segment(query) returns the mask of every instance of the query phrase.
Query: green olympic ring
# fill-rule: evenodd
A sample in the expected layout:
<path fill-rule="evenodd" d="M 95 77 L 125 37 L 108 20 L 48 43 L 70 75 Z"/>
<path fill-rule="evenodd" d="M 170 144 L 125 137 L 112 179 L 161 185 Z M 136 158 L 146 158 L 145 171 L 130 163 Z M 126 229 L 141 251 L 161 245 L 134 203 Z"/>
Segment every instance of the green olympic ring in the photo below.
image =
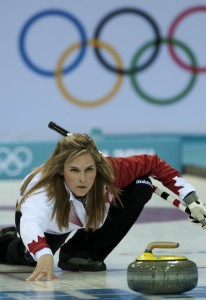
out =
<path fill-rule="evenodd" d="M 171 104 L 176 102 L 180 100 L 186 96 L 190 91 L 193 87 L 196 81 L 197 77 L 195 73 L 192 73 L 188 84 L 182 92 L 181 92 L 177 95 L 167 99 L 160 99 L 150 96 L 144 92 L 138 83 L 136 78 L 135 76 L 139 73 L 132 72 L 130 76 L 131 81 L 134 89 L 143 99 L 151 103 L 160 105 Z M 195 57 L 191 51 L 186 45 L 179 41 L 172 39 L 164 38 L 166 39 L 160 39 L 161 44 L 162 43 L 169 44 L 173 44 L 179 47 L 185 51 L 189 58 L 191 63 L 192 67 L 196 67 L 197 66 Z M 146 50 L 150 47 L 154 45 L 155 45 L 156 41 L 154 40 L 155 41 L 148 42 L 141 47 L 136 53 L 133 58 L 131 63 L 131 67 L 134 71 L 137 64 L 137 63 L 141 56 L 144 52 Z"/>

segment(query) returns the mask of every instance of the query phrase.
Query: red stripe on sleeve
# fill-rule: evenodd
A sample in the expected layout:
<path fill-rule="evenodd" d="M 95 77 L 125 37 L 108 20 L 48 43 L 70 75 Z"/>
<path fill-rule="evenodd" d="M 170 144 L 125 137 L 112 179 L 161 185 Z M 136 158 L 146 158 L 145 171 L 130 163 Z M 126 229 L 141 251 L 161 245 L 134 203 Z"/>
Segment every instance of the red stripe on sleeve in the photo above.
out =
<path fill-rule="evenodd" d="M 28 248 L 31 253 L 34 254 L 39 251 L 43 249 L 44 248 L 50 248 L 46 241 L 46 239 L 47 238 L 43 237 L 38 236 L 38 238 L 37 242 L 33 240 L 32 242 L 28 244 Z"/>
<path fill-rule="evenodd" d="M 180 201 L 176 199 L 173 201 L 173 205 L 177 207 L 179 207 Z"/>

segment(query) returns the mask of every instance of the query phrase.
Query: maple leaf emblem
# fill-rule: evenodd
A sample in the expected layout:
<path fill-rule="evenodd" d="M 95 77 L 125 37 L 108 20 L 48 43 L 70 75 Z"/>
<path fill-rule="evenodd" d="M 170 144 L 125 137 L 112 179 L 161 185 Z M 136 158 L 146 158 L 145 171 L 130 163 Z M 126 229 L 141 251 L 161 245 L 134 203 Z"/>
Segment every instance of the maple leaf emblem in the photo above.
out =
<path fill-rule="evenodd" d="M 28 244 L 28 248 L 30 252 L 34 254 L 39 251 L 43 249 L 44 248 L 50 248 L 49 245 L 48 245 L 45 237 L 42 237 L 38 236 L 37 241 L 33 240 L 32 242 Z"/>

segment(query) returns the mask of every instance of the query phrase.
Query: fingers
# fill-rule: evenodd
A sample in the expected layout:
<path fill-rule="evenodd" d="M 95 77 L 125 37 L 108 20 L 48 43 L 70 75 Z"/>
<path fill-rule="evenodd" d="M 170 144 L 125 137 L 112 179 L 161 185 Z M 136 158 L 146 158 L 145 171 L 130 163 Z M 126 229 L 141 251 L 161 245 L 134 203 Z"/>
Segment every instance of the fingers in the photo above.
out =
<path fill-rule="evenodd" d="M 206 222 L 205 218 L 201 220 L 200 219 L 200 223 L 202 224 L 202 227 L 206 226 Z"/>
<path fill-rule="evenodd" d="M 54 263 L 53 256 L 49 254 L 46 254 L 41 256 L 37 264 L 35 269 L 31 275 L 26 279 L 27 281 L 40 280 L 44 278 L 45 278 L 49 281 L 53 279 L 57 279 L 58 277 L 54 274 L 53 269 Z"/>
<path fill-rule="evenodd" d="M 26 280 L 28 281 L 39 280 L 44 277 L 45 273 L 44 272 L 36 273 L 38 272 L 33 272 Z"/>
<path fill-rule="evenodd" d="M 27 279 L 26 277 L 26 281 L 34 281 L 34 280 L 36 281 L 41 280 L 46 278 L 47 282 L 48 281 L 54 280 L 59 278 L 52 272 L 53 273 L 49 272 L 39 271 L 34 271 Z"/>
<path fill-rule="evenodd" d="M 206 219 L 205 218 L 201 220 L 200 221 L 195 218 L 194 218 L 191 214 L 188 218 L 190 222 L 196 225 L 202 226 L 201 227 L 202 229 L 206 229 Z"/>

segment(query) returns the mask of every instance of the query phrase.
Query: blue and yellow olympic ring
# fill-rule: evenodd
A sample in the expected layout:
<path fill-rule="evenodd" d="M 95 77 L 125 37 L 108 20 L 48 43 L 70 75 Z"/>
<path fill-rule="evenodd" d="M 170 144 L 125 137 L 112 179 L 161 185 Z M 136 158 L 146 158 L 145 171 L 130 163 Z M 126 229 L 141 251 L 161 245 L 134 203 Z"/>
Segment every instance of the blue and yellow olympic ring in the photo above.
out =
<path fill-rule="evenodd" d="M 20 34 L 19 43 L 20 55 L 21 53 L 22 58 L 28 66 L 30 68 L 35 72 L 39 73 L 40 75 L 47 76 L 54 76 L 55 74 L 55 69 L 54 71 L 48 70 L 43 69 L 35 65 L 29 57 L 26 51 L 26 38 L 29 30 L 33 24 L 41 19 L 41 18 L 51 16 L 57 16 L 65 18 L 70 21 L 75 25 L 78 30 L 80 37 L 80 38 L 82 45 L 80 48 L 79 54 L 78 55 L 71 65 L 70 65 L 63 70 L 63 73 L 67 73 L 71 71 L 76 68 L 83 58 L 86 50 L 86 33 L 82 25 L 78 19 L 76 17 L 69 13 L 62 10 L 53 9 L 49 9 L 38 13 L 36 14 L 27 21 L 24 25 L 22 30 Z"/>
<path fill-rule="evenodd" d="M 195 6 L 184 11 L 176 17 L 169 29 L 167 38 L 161 38 L 159 29 L 154 19 L 149 15 L 143 11 L 136 8 L 126 7 L 115 10 L 104 16 L 97 26 L 92 40 L 87 41 L 86 33 L 80 21 L 73 15 L 64 11 L 56 9 L 45 10 L 36 14 L 25 23 L 20 34 L 19 43 L 20 53 L 23 60 L 30 69 L 39 74 L 45 76 L 56 76 L 57 85 L 64 97 L 74 104 L 79 106 L 90 107 L 101 105 L 112 99 L 118 91 L 122 83 L 122 75 L 130 75 L 131 79 L 132 85 L 136 93 L 142 97 L 142 99 L 156 105 L 171 104 L 180 100 L 186 96 L 192 89 L 196 81 L 196 77 L 194 73 L 204 72 L 206 71 L 206 67 L 199 67 L 197 66 L 195 57 L 189 48 L 184 44 L 172 38 L 176 28 L 182 19 L 192 13 L 202 11 L 206 11 L 206 6 Z M 65 18 L 73 23 L 77 27 L 80 37 L 80 42 L 70 46 L 61 56 L 57 65 L 57 70 L 45 70 L 35 65 L 29 57 L 26 51 L 26 38 L 29 30 L 34 23 L 40 19 L 49 16 L 57 16 Z M 177 95 L 167 99 L 158 99 L 149 95 L 142 90 L 137 81 L 135 75 L 136 74 L 150 66 L 159 53 L 159 49 L 162 43 L 168 43 L 169 51 L 176 63 L 182 67 L 193 73 L 190 79 L 188 85 L 184 88 L 182 92 Z M 111 91 L 106 95 L 99 99 L 92 101 L 87 101 L 78 99 L 67 90 L 64 85 L 62 79 L 62 75 L 74 70 L 84 57 L 87 46 L 92 46 L 98 60 L 107 70 L 118 74 L 115 84 Z M 112 18 L 120 16 L 124 14 L 134 14 L 140 16 L 150 24 L 155 36 L 152 42 L 148 42 L 139 49 L 133 59 L 131 64 L 128 69 L 124 68 L 121 58 L 117 51 L 106 43 L 99 40 L 100 35 L 104 27 Z M 188 56 L 190 60 L 190 65 L 187 65 L 180 60 L 177 56 L 174 49 L 176 46 L 182 49 Z M 112 54 L 115 61 L 115 66 L 111 65 L 102 57 L 100 48 L 103 48 Z M 152 46 L 153 48 L 151 54 L 147 61 L 140 65 L 137 64 L 142 53 Z M 67 57 L 77 49 L 79 49 L 78 55 L 71 65 L 63 68 L 63 66 Z"/>
<path fill-rule="evenodd" d="M 123 75 L 122 77 L 120 73 L 117 77 L 117 79 L 114 86 L 110 92 L 104 96 L 99 99 L 92 101 L 87 101 L 87 102 L 84 100 L 78 99 L 74 96 L 66 89 L 65 88 L 62 79 L 62 71 L 65 60 L 77 49 L 81 47 L 81 43 L 76 43 L 68 48 L 61 56 L 58 62 L 56 70 L 56 78 L 57 84 L 60 90 L 66 99 L 70 100 L 73 103 L 79 106 L 88 107 L 98 106 L 103 104 L 109 101 L 118 91 L 119 90 L 123 80 Z M 123 64 L 120 57 L 114 48 L 107 44 L 98 40 L 91 40 L 87 42 L 87 45 L 95 47 L 100 47 L 106 50 L 111 54 L 115 61 L 119 69 L 123 69 Z"/>
<path fill-rule="evenodd" d="M 179 94 L 167 99 L 158 99 L 149 95 L 145 92 L 143 90 L 140 86 L 137 80 L 137 76 L 138 75 L 133 72 L 131 75 L 131 81 L 134 88 L 141 97 L 145 100 L 151 103 L 163 105 L 165 104 L 169 104 L 174 103 L 180 100 L 186 96 L 190 91 L 193 87 L 196 81 L 196 74 L 192 72 L 189 82 L 185 88 Z M 161 43 L 171 44 L 180 47 L 188 56 L 190 60 L 192 67 L 196 67 L 196 60 L 193 54 L 189 48 L 184 44 L 181 42 L 176 40 L 166 39 L 161 39 Z M 131 69 L 133 69 L 143 53 L 149 48 L 155 44 L 155 41 L 151 41 L 142 46 L 139 51 L 135 54 L 131 64 Z"/>
<path fill-rule="evenodd" d="M 160 43 L 160 31 L 157 24 L 153 18 L 146 13 L 139 9 L 135 9 L 130 7 L 128 8 L 123 8 L 115 10 L 110 13 L 103 18 L 98 24 L 94 34 L 94 38 L 95 40 L 99 40 L 100 38 L 100 34 L 102 30 L 106 23 L 115 17 L 125 14 L 131 14 L 139 16 L 146 20 L 152 28 L 155 36 L 154 39 L 156 41 L 154 44 L 153 51 L 147 60 L 142 65 L 134 67 L 135 71 L 138 72 L 143 70 L 146 68 L 153 62 L 157 55 L 159 51 Z M 107 63 L 101 54 L 100 49 L 96 47 L 95 48 L 95 53 L 100 62 L 109 70 L 113 72 L 126 75 L 134 72 L 134 70 L 130 69 L 122 69 L 114 67 Z"/>
<path fill-rule="evenodd" d="M 206 14 L 206 6 L 197 6 L 187 9 L 177 16 L 170 26 L 168 33 L 168 37 L 169 39 L 173 39 L 174 34 L 177 27 L 182 20 L 189 15 L 193 14 L 191 13 L 201 12 L 205 12 Z M 206 67 L 202 67 L 190 65 L 188 65 L 181 60 L 177 55 L 173 46 L 172 43 L 169 43 L 168 45 L 170 53 L 173 58 L 178 65 L 187 70 L 194 73 L 201 73 L 206 72 Z"/>

